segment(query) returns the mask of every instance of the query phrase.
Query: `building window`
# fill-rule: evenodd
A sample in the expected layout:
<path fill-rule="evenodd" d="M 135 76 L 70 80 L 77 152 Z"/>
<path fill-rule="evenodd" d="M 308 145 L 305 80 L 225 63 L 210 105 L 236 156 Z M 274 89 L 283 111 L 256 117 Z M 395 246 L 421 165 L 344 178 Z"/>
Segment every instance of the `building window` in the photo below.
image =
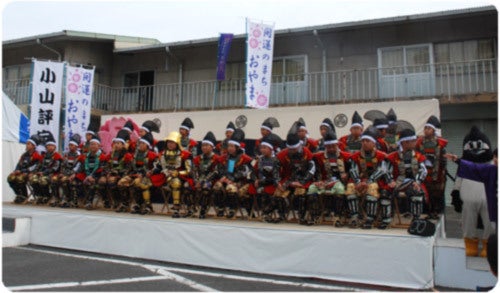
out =
<path fill-rule="evenodd" d="M 379 49 L 379 67 L 383 75 L 399 75 L 413 73 L 426 73 L 430 71 L 430 64 L 432 64 L 430 49 L 431 51 L 430 44 L 424 44 L 422 45 L 418 45 L 395 47 L 383 48 Z"/>
<path fill-rule="evenodd" d="M 446 43 L 434 44 L 434 56 L 436 63 L 443 63 L 466 62 L 489 59 L 495 58 L 495 54 L 494 39 L 484 39 L 480 40 L 472 40 Z"/>
<path fill-rule="evenodd" d="M 294 56 L 278 57 L 273 59 L 273 65 L 272 72 L 273 80 L 277 78 L 284 81 L 303 81 L 307 72 L 307 55 L 297 55 L 299 56 Z"/>
<path fill-rule="evenodd" d="M 27 64 L 20 65 L 4 67 L 3 70 L 3 80 L 6 81 L 13 81 L 30 79 L 31 75 L 31 63 Z"/>
<path fill-rule="evenodd" d="M 124 103 L 130 103 L 130 105 L 136 104 L 136 109 L 139 111 L 148 111 L 152 110 L 153 104 L 154 78 L 154 71 L 143 71 L 139 72 L 126 73 L 124 76 L 124 96 L 125 98 Z"/>

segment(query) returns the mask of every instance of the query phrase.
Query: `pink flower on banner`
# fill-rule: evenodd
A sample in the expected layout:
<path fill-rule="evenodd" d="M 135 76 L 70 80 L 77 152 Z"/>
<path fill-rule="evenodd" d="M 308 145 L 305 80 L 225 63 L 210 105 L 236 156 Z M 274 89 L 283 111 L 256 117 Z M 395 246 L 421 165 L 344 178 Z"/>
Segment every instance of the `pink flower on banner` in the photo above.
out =
<path fill-rule="evenodd" d="M 265 95 L 261 94 L 260 94 L 257 99 L 257 103 L 259 106 L 263 106 L 267 105 L 268 98 Z"/>
<path fill-rule="evenodd" d="M 81 79 L 81 75 L 78 73 L 76 73 L 72 75 L 72 80 L 75 82 L 79 82 Z"/>
<path fill-rule="evenodd" d="M 257 39 L 253 38 L 251 38 L 249 42 L 250 46 L 250 47 L 255 48 L 257 48 L 259 45 L 259 43 Z"/>
<path fill-rule="evenodd" d="M 74 83 L 70 83 L 68 86 L 68 91 L 72 93 L 76 93 L 78 89 L 78 85 Z"/>
<path fill-rule="evenodd" d="M 261 30 L 257 28 L 258 29 L 254 29 L 252 33 L 255 38 L 259 38 L 262 34 Z"/>

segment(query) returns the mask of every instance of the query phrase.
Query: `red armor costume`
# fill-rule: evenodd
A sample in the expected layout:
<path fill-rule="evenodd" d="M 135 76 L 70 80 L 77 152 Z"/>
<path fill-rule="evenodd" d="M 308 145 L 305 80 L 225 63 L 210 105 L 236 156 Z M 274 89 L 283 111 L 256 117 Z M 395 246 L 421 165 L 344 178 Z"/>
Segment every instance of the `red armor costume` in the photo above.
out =
<path fill-rule="evenodd" d="M 279 161 L 274 154 L 274 147 L 271 140 L 267 138 L 263 138 L 260 145 L 260 156 L 257 156 L 254 162 L 254 172 L 256 175 L 256 180 L 254 185 L 257 189 L 257 194 L 261 199 L 264 219 L 266 222 L 277 223 L 286 220 L 285 210 L 286 206 L 285 198 L 276 195 L 276 189 L 280 179 L 280 166 Z M 277 209 L 280 218 L 273 219 L 272 213 Z"/>
<path fill-rule="evenodd" d="M 423 207 L 424 201 L 427 196 L 425 188 L 423 184 L 427 174 L 427 171 L 424 162 L 426 160 L 425 156 L 415 150 L 416 138 L 415 132 L 411 129 L 405 129 L 400 132 L 400 139 L 401 149 L 388 155 L 387 159 L 389 160 L 391 164 L 389 170 L 395 180 L 394 189 L 396 194 L 404 192 L 409 203 L 410 208 L 410 212 L 413 216 L 413 220 L 418 220 L 423 211 Z"/>
<path fill-rule="evenodd" d="M 81 154 L 78 150 L 78 146 L 80 145 L 80 137 L 77 133 L 70 138 L 69 142 L 68 151 L 63 154 L 63 159 L 61 167 L 61 171 L 57 178 L 58 186 L 62 191 L 62 200 L 59 206 L 64 208 L 71 207 L 78 207 L 78 197 L 76 184 L 79 180 L 70 180 L 71 176 L 75 174 L 79 167 L 78 163 L 78 159 Z"/>
<path fill-rule="evenodd" d="M 221 157 L 218 165 L 220 178 L 214 185 L 215 201 L 217 208 L 217 216 L 220 217 L 224 216 L 224 208 L 227 206 L 229 210 L 226 216 L 228 218 L 232 218 L 235 216 L 239 197 L 242 205 L 247 205 L 247 212 L 249 212 L 248 205 L 253 204 L 249 197 L 255 193 L 253 185 L 250 185 L 252 174 L 251 164 L 252 158 L 244 153 L 241 144 L 244 138 L 244 132 L 240 129 L 236 129 L 228 143 L 228 153 Z"/>
<path fill-rule="evenodd" d="M 386 165 L 386 154 L 376 149 L 376 142 L 377 130 L 373 127 L 369 127 L 364 132 L 362 136 L 362 149 L 351 156 L 350 161 L 350 182 L 347 186 L 346 195 L 347 204 L 351 218 L 350 227 L 358 227 L 359 197 L 365 197 L 365 209 L 366 217 L 362 228 L 370 229 L 376 216 L 379 202 L 382 210 L 382 221 L 378 228 L 383 229 L 387 228 L 391 220 L 391 205 L 390 196 L 387 191 L 387 186 L 382 179 L 384 178 L 388 181 L 388 174 L 384 172 Z"/>
<path fill-rule="evenodd" d="M 38 167 L 43 158 L 36 150 L 37 145 L 40 143 L 40 137 L 37 135 L 33 135 L 26 141 L 26 151 L 21 156 L 18 162 L 14 171 L 10 173 L 7 179 L 9 185 L 13 190 L 16 196 L 14 203 L 21 203 L 25 202 L 28 198 L 27 186 L 30 176 Z"/>
<path fill-rule="evenodd" d="M 85 198 L 85 208 L 89 210 L 93 208 L 93 203 L 96 193 L 99 194 L 100 192 L 98 182 L 98 180 L 102 174 L 103 170 L 103 166 L 107 164 L 107 157 L 100 148 L 100 141 L 98 137 L 94 136 L 89 142 L 90 149 L 88 153 L 81 155 L 79 159 L 79 171 L 75 175 L 76 179 L 79 180 L 81 184 L 77 184 L 81 187 L 83 183 L 83 188 L 86 195 Z"/>
<path fill-rule="evenodd" d="M 324 145 L 326 149 L 313 155 L 313 158 L 317 168 L 316 176 L 316 180 L 309 188 L 308 193 L 308 197 L 312 197 L 311 201 L 316 204 L 311 204 L 309 210 L 311 214 L 315 214 L 319 218 L 317 199 L 317 195 L 323 195 L 322 199 L 325 216 L 330 216 L 333 211 L 334 217 L 333 221 L 336 227 L 340 227 L 341 223 L 340 218 L 343 210 L 345 191 L 345 186 L 348 177 L 347 166 L 350 154 L 346 152 L 340 151 L 337 138 L 332 129 L 330 129 L 324 136 Z"/>
<path fill-rule="evenodd" d="M 117 209 L 120 204 L 121 193 L 118 188 L 118 182 L 123 176 L 129 172 L 133 156 L 126 148 L 126 142 L 130 139 L 130 135 L 126 130 L 122 129 L 117 134 L 116 138 L 113 139 L 112 151 L 107 158 L 107 163 L 104 168 L 103 175 L 99 179 L 98 184 L 99 184 L 104 196 L 104 205 L 106 208 L 110 208 L 110 199 L 113 199 L 113 209 Z"/>
<path fill-rule="evenodd" d="M 216 141 L 214 134 L 209 131 L 205 136 L 202 142 L 202 153 L 193 159 L 193 174 L 195 189 L 200 207 L 199 219 L 204 219 L 207 211 L 213 186 L 218 178 L 218 163 L 220 159 L 218 155 L 213 152 Z"/>
<path fill-rule="evenodd" d="M 157 154 L 150 149 L 153 147 L 153 138 L 151 133 L 147 133 L 143 137 L 139 139 L 137 147 L 130 164 L 130 167 L 125 175 L 118 182 L 119 197 L 118 198 L 119 205 L 117 208 L 116 212 L 126 212 L 129 210 L 130 200 L 130 189 L 132 186 L 132 193 L 135 200 L 135 205 L 131 208 L 131 213 L 146 214 L 153 213 L 153 208 L 151 204 L 150 188 L 152 187 L 152 183 L 150 177 L 154 164 L 157 159 Z"/>
<path fill-rule="evenodd" d="M 280 174 L 281 180 L 277 190 L 283 197 L 287 197 L 291 193 L 293 197 L 292 200 L 292 209 L 298 208 L 299 214 L 299 220 L 300 224 L 307 224 L 306 215 L 306 192 L 312 182 L 315 171 L 315 165 L 313 159 L 313 155 L 308 148 L 303 147 L 297 134 L 292 132 L 288 134 L 286 142 L 287 148 L 278 153 L 277 157 L 280 162 L 281 168 Z"/>
<path fill-rule="evenodd" d="M 57 179 L 60 171 L 61 163 L 63 159 L 61 154 L 56 151 L 57 146 L 55 140 L 51 134 L 50 134 L 45 144 L 46 150 L 38 169 L 38 172 L 33 175 L 31 179 L 31 183 L 35 192 L 35 195 L 40 195 L 37 199 L 37 203 L 47 203 L 53 196 L 53 201 L 49 204 L 52 206 L 58 205 L 60 201 L 60 195 L 58 189 Z"/>
<path fill-rule="evenodd" d="M 197 141 L 189 137 L 191 129 L 193 129 L 194 125 L 191 119 L 187 117 L 187 118 L 184 119 L 179 128 L 179 132 L 181 135 L 180 141 L 181 147 L 191 153 L 191 158 L 197 156 L 197 151 L 198 153 L 197 146 L 198 145 Z"/>
<path fill-rule="evenodd" d="M 437 219 L 439 214 L 443 212 L 445 204 L 444 197 L 446 178 L 446 167 L 447 161 L 444 156 L 448 142 L 447 140 L 437 136 L 435 132 L 441 127 L 440 122 L 437 117 L 431 116 L 425 125 L 424 130 L 424 137 L 418 137 L 416 145 L 416 150 L 426 156 L 425 164 L 427 171 L 427 176 L 425 179 L 424 184 L 429 194 L 429 214 L 432 219 Z"/>
<path fill-rule="evenodd" d="M 346 152 L 353 153 L 361 149 L 361 137 L 363 130 L 363 120 L 356 110 L 352 117 L 352 123 L 350 129 L 350 134 L 343 136 L 339 138 L 339 146 L 341 150 Z"/>
<path fill-rule="evenodd" d="M 218 143 L 217 144 L 215 148 L 217 154 L 219 155 L 223 155 L 227 153 L 227 149 L 228 143 L 229 140 L 236 128 L 233 122 L 231 120 L 226 127 L 225 134 L 226 138 L 222 141 Z"/>

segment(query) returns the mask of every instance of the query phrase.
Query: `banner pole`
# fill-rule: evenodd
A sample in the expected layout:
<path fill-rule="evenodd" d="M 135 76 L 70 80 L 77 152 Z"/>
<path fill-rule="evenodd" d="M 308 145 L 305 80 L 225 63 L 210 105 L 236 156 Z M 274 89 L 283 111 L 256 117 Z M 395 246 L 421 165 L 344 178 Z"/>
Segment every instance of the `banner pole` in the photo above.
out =
<path fill-rule="evenodd" d="M 245 68 L 245 95 L 244 108 L 248 108 L 247 104 L 248 98 L 248 93 L 247 89 L 248 81 L 248 40 L 248 17 L 246 17 L 245 20 L 245 32 L 246 36 L 245 47 L 245 53 L 246 57 Z"/>

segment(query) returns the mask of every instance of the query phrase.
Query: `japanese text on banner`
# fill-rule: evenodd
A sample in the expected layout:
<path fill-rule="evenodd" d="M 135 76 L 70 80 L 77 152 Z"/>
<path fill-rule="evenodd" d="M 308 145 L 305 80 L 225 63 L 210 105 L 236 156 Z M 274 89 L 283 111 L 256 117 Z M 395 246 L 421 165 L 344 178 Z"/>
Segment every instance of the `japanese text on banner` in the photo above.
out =
<path fill-rule="evenodd" d="M 47 136 L 49 131 L 52 134 L 57 144 L 59 144 L 59 127 L 62 89 L 62 85 L 64 68 L 64 63 L 60 62 L 51 62 L 34 60 L 32 75 L 31 108 L 30 117 L 30 135 L 37 134 L 41 136 Z"/>
<path fill-rule="evenodd" d="M 246 88 L 246 106 L 253 108 L 268 108 L 271 85 L 273 56 L 274 34 L 274 25 L 268 25 L 261 22 L 254 22 L 250 20 L 247 20 L 247 30 L 248 34 L 247 39 L 247 65 Z"/>
<path fill-rule="evenodd" d="M 91 110 L 91 102 L 93 87 L 94 69 L 87 69 L 79 67 L 67 66 L 66 83 L 65 89 L 66 101 L 65 126 L 65 136 L 64 145 L 66 149 L 68 146 L 69 140 L 74 134 L 78 134 L 83 138 L 90 122 Z"/>

